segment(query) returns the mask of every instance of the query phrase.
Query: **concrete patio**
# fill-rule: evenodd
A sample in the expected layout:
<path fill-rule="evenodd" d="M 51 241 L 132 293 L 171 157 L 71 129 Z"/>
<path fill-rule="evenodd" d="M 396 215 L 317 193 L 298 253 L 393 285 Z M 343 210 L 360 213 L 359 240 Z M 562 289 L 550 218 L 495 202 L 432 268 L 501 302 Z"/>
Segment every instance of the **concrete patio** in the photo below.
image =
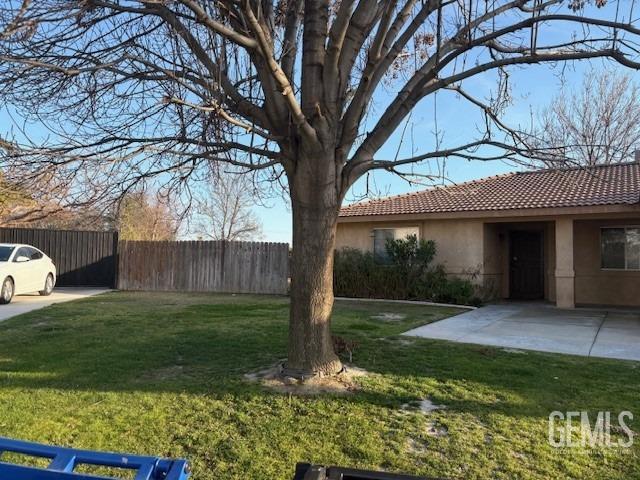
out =
<path fill-rule="evenodd" d="M 510 303 L 487 306 L 408 331 L 404 335 L 510 348 L 579 355 L 640 361 L 640 311 L 583 309 L 562 310 L 548 304 L 530 304 Z"/>

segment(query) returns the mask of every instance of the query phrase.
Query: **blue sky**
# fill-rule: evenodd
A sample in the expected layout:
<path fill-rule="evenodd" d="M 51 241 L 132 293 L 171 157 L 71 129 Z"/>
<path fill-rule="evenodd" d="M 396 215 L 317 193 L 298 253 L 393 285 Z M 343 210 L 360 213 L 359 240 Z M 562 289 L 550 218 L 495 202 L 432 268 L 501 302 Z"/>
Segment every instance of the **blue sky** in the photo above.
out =
<path fill-rule="evenodd" d="M 547 65 L 534 65 L 509 69 L 512 103 L 502 116 L 502 120 L 512 127 L 520 125 L 529 126 L 532 117 L 550 102 L 554 96 L 580 87 L 585 75 L 604 68 L 620 70 L 640 79 L 640 74 L 607 60 L 573 62 L 555 67 Z M 454 147 L 473 140 L 480 118 L 476 107 L 449 94 L 444 94 L 437 99 L 437 111 L 438 131 L 444 135 L 441 145 Z M 483 162 L 450 158 L 444 167 L 442 161 L 430 161 L 413 166 L 415 173 L 434 174 L 443 171 L 446 178 L 435 183 L 457 183 L 493 175 L 524 169 L 525 167 L 501 161 Z M 412 141 L 405 136 L 397 158 L 407 157 L 434 150 L 434 98 L 430 97 L 424 100 L 414 109 L 409 126 L 413 131 Z M 279 199 L 269 202 L 269 208 L 256 207 L 256 212 L 263 221 L 265 240 L 291 242 L 291 214 L 286 202 Z M 422 190 L 429 187 L 424 185 L 411 185 L 397 176 L 384 171 L 376 171 L 369 179 L 369 185 L 375 184 L 379 194 L 390 195 Z M 497 85 L 495 73 L 487 73 L 464 80 L 464 89 L 479 99 L 489 98 Z M 608 2 L 604 8 L 597 8 L 589 3 L 585 9 L 585 16 L 615 19 L 617 2 Z M 401 135 L 397 132 L 379 153 L 376 158 L 394 158 L 398 150 Z M 560 29 L 559 24 L 544 28 L 544 43 L 550 43 L 566 37 L 567 32 Z M 349 203 L 360 199 L 365 189 L 365 179 L 361 179 L 352 188 L 344 203 Z M 620 20 L 628 19 L 628 5 L 623 1 L 619 10 Z M 634 22 L 639 14 L 634 13 Z"/>
<path fill-rule="evenodd" d="M 544 66 L 533 66 L 511 70 L 511 83 L 513 102 L 503 117 L 510 126 L 529 125 L 532 111 L 536 112 L 549 103 L 553 97 L 563 90 L 569 91 L 580 86 L 586 73 L 592 69 L 618 68 L 609 61 L 572 63 L 560 79 L 560 70 Z M 444 136 L 442 144 L 454 146 L 472 139 L 479 120 L 477 109 L 450 95 L 442 95 L 437 99 L 438 129 Z M 411 155 L 411 150 L 421 153 L 434 149 L 434 126 L 433 97 L 424 100 L 414 111 L 409 127 L 413 126 L 413 147 L 406 133 L 399 158 Z M 451 158 L 446 161 L 445 172 L 447 180 L 440 180 L 435 183 L 460 182 L 523 169 L 525 167 L 501 161 L 481 162 Z M 276 199 L 269 201 L 269 208 L 256 207 L 256 211 L 263 222 L 265 239 L 269 241 L 291 242 L 291 213 L 285 201 Z M 425 185 L 411 185 L 397 176 L 384 171 L 376 171 L 369 180 L 370 185 L 375 184 L 380 194 L 390 195 L 422 190 L 429 187 Z M 480 97 L 488 95 L 496 84 L 493 75 L 489 74 L 466 80 L 465 89 Z M 414 172 L 432 175 L 442 171 L 442 161 L 431 160 L 414 166 Z M 401 135 L 396 134 L 379 153 L 378 158 L 394 158 Z M 365 190 L 365 180 L 361 179 L 352 188 L 344 202 L 349 203 L 359 199 Z"/>
<path fill-rule="evenodd" d="M 560 79 L 560 69 L 547 66 L 532 66 L 510 70 L 510 80 L 513 102 L 502 118 L 511 126 L 529 125 L 531 115 L 549 103 L 563 88 L 567 91 L 580 85 L 584 77 L 591 69 L 618 68 L 610 62 L 599 60 L 592 62 L 577 62 L 570 64 Z M 477 109 L 449 93 L 437 96 L 437 128 L 442 133 L 442 146 L 455 146 L 473 139 L 480 118 Z M 435 142 L 434 99 L 430 97 L 422 101 L 413 112 L 399 152 L 399 158 L 410 156 L 432 150 Z M 255 211 L 263 223 L 263 240 L 277 242 L 291 242 L 291 214 L 288 203 L 280 197 L 267 199 L 262 206 L 256 206 Z M 524 167 L 501 161 L 481 162 L 452 158 L 446 161 L 445 172 L 446 179 L 438 180 L 434 183 L 455 183 L 516 170 L 520 170 Z M 429 188 L 423 184 L 410 185 L 406 180 L 384 171 L 376 171 L 369 177 L 369 185 L 374 185 L 378 195 L 392 195 Z M 464 88 L 479 98 L 488 97 L 496 86 L 495 75 L 489 73 L 466 80 Z M 401 136 L 398 131 L 381 150 L 376 158 L 395 158 Z M 443 161 L 431 160 L 413 166 L 414 171 L 423 174 L 436 174 L 442 171 Z M 364 177 L 353 186 L 344 202 L 350 203 L 361 198 L 366 189 Z M 4 109 L 0 109 L 0 132 L 4 133 L 10 131 L 13 120 Z M 28 129 L 33 140 L 46 135 L 36 124 Z"/>
<path fill-rule="evenodd" d="M 378 154 L 376 158 L 403 158 L 430 151 L 435 148 L 435 118 L 437 118 L 437 126 L 442 135 L 442 147 L 453 147 L 477 139 L 477 126 L 481 120 L 477 108 L 449 93 L 440 94 L 436 98 L 430 97 L 422 101 L 413 112 L 401 146 L 399 130 Z M 563 67 L 533 66 L 510 69 L 510 79 L 512 102 L 502 118 L 510 126 L 529 125 L 531 113 L 535 113 L 550 102 L 552 98 L 560 92 L 563 84 L 566 92 L 579 86 L 589 69 L 616 68 L 611 62 L 599 60 L 592 62 L 575 62 Z M 272 241 L 291 242 L 291 215 L 287 202 L 281 198 L 272 198 L 265 201 L 265 206 L 256 206 L 255 211 L 263 223 L 264 240 Z M 460 182 L 525 168 L 501 161 L 483 162 L 450 158 L 443 170 L 447 180 L 437 180 L 436 183 Z M 379 194 L 390 195 L 425 189 L 426 185 L 411 185 L 395 175 L 383 171 L 370 174 L 369 182 Z M 489 97 L 497 85 L 495 73 L 487 73 L 465 80 L 464 89 L 480 99 Z M 436 174 L 443 169 L 442 161 L 433 160 L 413 166 L 415 172 L 425 174 Z M 347 204 L 360 198 L 365 189 L 365 178 L 356 183 L 347 196 Z M 0 136 L 11 130 L 13 121 L 0 105 Z M 28 128 L 32 140 L 45 135 L 39 125 L 33 125 Z M 598 13 L 611 17 L 612 4 Z M 547 41 L 552 41 L 557 32 L 547 30 Z M 386 100 L 383 95 L 381 104 Z M 435 116 L 434 107 L 438 110 Z"/>

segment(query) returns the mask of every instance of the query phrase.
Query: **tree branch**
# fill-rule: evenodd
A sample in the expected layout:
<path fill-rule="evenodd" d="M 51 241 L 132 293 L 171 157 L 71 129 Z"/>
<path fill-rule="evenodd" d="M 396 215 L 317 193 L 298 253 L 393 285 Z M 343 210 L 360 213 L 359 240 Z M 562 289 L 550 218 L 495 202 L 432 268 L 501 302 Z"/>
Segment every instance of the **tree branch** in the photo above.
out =
<path fill-rule="evenodd" d="M 316 133 L 307 120 L 296 98 L 292 87 L 287 77 L 275 59 L 269 42 L 261 26 L 252 10 L 248 0 L 244 0 L 244 12 L 248 19 L 250 26 L 256 37 L 263 59 L 267 62 L 270 72 L 287 104 L 289 110 L 292 116 L 295 125 L 309 140 L 316 140 Z"/>

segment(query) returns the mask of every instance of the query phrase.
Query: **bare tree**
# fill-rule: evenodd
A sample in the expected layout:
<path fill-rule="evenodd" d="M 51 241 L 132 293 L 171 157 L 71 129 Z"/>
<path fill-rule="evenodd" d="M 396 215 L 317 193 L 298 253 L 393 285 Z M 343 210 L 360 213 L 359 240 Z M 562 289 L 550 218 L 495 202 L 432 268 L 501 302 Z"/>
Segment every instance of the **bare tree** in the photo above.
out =
<path fill-rule="evenodd" d="M 259 239 L 262 235 L 262 224 L 253 210 L 257 194 L 250 176 L 234 173 L 219 173 L 211 182 L 207 183 L 203 191 L 194 194 L 193 214 L 191 220 L 191 231 L 199 236 L 215 240 L 242 241 Z"/>
<path fill-rule="evenodd" d="M 102 230 L 111 228 L 111 224 L 108 218 L 88 206 L 76 209 L 66 208 L 58 202 L 59 192 L 51 192 L 46 189 L 47 183 L 46 181 L 40 190 L 28 190 L 19 184 L 5 180 L 0 172 L 0 226 L 71 229 L 88 230 Z"/>
<path fill-rule="evenodd" d="M 119 233 L 119 239 L 126 240 L 162 241 L 175 240 L 177 231 L 179 227 L 179 219 L 169 203 L 144 192 L 129 193 L 122 198 L 116 216 L 116 227 Z"/>
<path fill-rule="evenodd" d="M 7 181 L 0 174 L 0 226 L 5 226 L 21 220 L 22 217 L 27 216 L 27 212 L 33 212 L 35 204 L 34 200 L 21 188 Z"/>
<path fill-rule="evenodd" d="M 39 0 L 21 10 L 22 3 L 7 0 L 0 8 L 0 18 L 13 23 L 14 34 L 0 40 L 0 98 L 14 106 L 22 116 L 46 123 L 52 131 L 51 140 L 34 145 L 7 139 L 12 145 L 2 161 L 21 171 L 22 181 L 47 172 L 64 184 L 79 178 L 102 193 L 74 192 L 73 202 L 100 202 L 136 187 L 152 178 L 162 179 L 167 194 L 186 195 L 191 183 L 218 161 L 249 171 L 261 171 L 264 179 L 282 184 L 290 195 L 293 218 L 293 239 L 290 328 L 286 374 L 300 377 L 338 372 L 343 366 L 333 351 L 329 326 L 333 303 L 332 272 L 337 220 L 343 197 L 356 180 L 376 168 L 402 174 L 404 165 L 449 157 L 468 159 L 529 158 L 543 157 L 544 149 L 532 147 L 524 135 L 501 119 L 509 68 L 533 64 L 561 65 L 572 60 L 605 58 L 634 69 L 640 66 L 637 60 L 639 28 L 631 21 L 633 2 L 622 1 L 614 9 L 604 0 L 339 0 L 85 0 L 81 1 Z M 424 152 L 404 158 L 381 158 L 378 152 L 403 125 L 417 103 L 438 93 L 452 94 L 478 108 L 484 122 L 463 144 L 446 145 L 438 141 Z M 464 87 L 465 79 L 493 73 L 500 88 L 491 100 L 476 97 Z"/>
<path fill-rule="evenodd" d="M 599 72 L 591 72 L 585 76 L 581 89 L 576 91 L 564 90 L 552 100 L 549 106 L 541 112 L 538 121 L 540 131 L 537 136 L 537 143 L 548 147 L 557 146 L 557 152 L 545 162 L 551 166 L 563 165 L 556 158 L 569 158 L 577 165 L 586 166 L 615 163 L 633 159 L 635 149 L 640 147 L 640 90 L 629 75 L 623 75 L 612 70 Z"/>

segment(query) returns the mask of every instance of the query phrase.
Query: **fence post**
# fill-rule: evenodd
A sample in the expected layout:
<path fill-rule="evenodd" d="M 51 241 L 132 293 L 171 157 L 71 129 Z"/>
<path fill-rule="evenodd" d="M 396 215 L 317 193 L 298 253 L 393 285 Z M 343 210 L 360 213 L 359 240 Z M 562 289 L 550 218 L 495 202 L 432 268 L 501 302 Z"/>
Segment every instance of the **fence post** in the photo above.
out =
<path fill-rule="evenodd" d="M 148 241 L 121 241 L 118 251 L 119 259 L 118 285 L 120 289 L 142 290 L 243 293 L 270 294 L 286 294 L 288 287 L 288 244 L 280 244 L 256 242 L 201 241 L 156 242 Z"/>

